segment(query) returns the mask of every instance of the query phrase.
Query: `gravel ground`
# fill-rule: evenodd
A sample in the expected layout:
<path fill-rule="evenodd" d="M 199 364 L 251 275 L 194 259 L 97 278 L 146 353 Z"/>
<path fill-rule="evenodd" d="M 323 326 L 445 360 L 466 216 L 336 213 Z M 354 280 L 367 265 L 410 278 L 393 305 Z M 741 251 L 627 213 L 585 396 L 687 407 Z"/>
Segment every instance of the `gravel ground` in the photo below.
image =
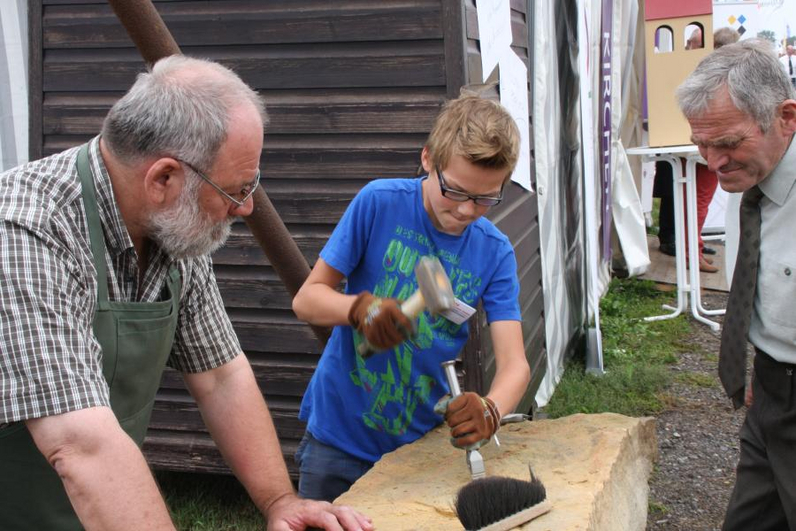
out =
<path fill-rule="evenodd" d="M 670 407 L 657 417 L 657 432 L 659 447 L 659 458 L 650 480 L 650 508 L 647 530 L 682 530 L 695 531 L 720 529 L 726 507 L 735 479 L 735 469 L 739 453 L 738 433 L 745 414 L 745 407 L 735 413 L 729 399 L 725 396 L 717 375 L 717 364 L 720 336 L 701 323 L 693 321 L 692 332 L 685 340 L 689 348 L 671 369 L 675 374 L 674 383 L 669 391 L 671 398 Z M 705 292 L 702 305 L 707 308 L 726 308 L 727 294 L 720 292 Z"/>

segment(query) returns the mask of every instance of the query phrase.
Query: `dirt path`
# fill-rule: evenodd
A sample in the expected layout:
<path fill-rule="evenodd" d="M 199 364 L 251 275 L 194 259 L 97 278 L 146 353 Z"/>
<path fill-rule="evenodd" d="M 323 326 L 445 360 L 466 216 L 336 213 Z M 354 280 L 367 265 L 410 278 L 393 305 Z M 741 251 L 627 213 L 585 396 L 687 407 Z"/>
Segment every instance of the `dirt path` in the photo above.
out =
<path fill-rule="evenodd" d="M 730 401 L 725 396 L 717 377 L 717 365 L 720 337 L 706 326 L 694 321 L 692 334 L 684 340 L 689 347 L 672 368 L 676 381 L 669 391 L 672 406 L 658 416 L 659 458 L 650 481 L 650 510 L 647 529 L 656 531 L 673 530 L 720 530 L 726 507 L 735 479 L 735 468 L 738 458 L 738 434 L 746 410 L 733 411 Z M 722 308 L 726 306 L 727 293 L 705 292 L 703 303 L 706 308 Z"/>

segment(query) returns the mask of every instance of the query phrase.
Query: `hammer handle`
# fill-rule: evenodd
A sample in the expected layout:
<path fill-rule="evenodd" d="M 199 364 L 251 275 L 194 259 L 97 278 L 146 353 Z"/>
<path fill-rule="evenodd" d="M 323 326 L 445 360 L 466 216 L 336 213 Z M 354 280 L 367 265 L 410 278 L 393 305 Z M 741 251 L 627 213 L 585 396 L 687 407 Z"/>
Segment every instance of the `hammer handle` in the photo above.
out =
<path fill-rule="evenodd" d="M 415 319 L 425 308 L 425 299 L 420 289 L 418 289 L 405 301 L 401 305 L 402 312 L 411 320 Z"/>

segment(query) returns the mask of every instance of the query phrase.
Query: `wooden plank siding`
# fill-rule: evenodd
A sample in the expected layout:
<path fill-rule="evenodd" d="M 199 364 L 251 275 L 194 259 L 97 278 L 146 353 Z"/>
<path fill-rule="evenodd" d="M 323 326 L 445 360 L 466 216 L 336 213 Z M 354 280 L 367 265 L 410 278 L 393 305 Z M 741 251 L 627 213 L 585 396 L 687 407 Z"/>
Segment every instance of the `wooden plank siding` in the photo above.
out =
<path fill-rule="evenodd" d="M 262 183 L 308 262 L 312 265 L 352 197 L 372 178 L 415 176 L 420 151 L 440 106 L 467 81 L 465 32 L 470 33 L 472 0 L 345 0 L 232 0 L 194 1 L 164 0 L 153 2 L 185 54 L 213 59 L 232 68 L 263 96 L 270 118 L 261 159 Z M 105 114 L 144 68 L 143 61 L 104 0 L 31 0 L 31 159 L 47 156 L 87 140 L 99 132 Z M 290 297 L 244 223 L 238 221 L 227 244 L 214 255 L 214 268 L 225 306 L 270 407 L 291 474 L 296 475 L 292 455 L 305 427 L 297 418 L 299 402 L 322 351 L 311 330 L 292 315 Z M 165 372 L 144 450 L 153 468 L 229 473 L 208 435 L 195 405 L 177 372 Z M 533 360 L 539 360 L 545 342 L 541 325 L 539 243 L 535 196 L 510 184 L 506 201 L 491 214 L 515 244 L 522 281 L 525 340 Z M 471 369 L 464 374 L 467 387 L 482 391 L 489 375 L 477 376 Z M 475 335 L 466 349 L 487 353 L 491 347 L 479 337 L 481 327 L 473 327 Z M 514 39 L 527 39 L 527 30 L 522 28 Z M 515 9 L 519 23 L 524 11 Z"/>
<path fill-rule="evenodd" d="M 486 215 L 511 239 L 515 250 L 521 287 L 520 300 L 523 323 L 523 336 L 532 376 L 528 391 L 518 407 L 518 411 L 531 412 L 535 406 L 534 396 L 546 372 L 546 358 L 540 244 L 536 194 L 525 190 L 513 183 L 507 190 L 507 200 Z M 495 374 L 495 356 L 483 310 L 479 307 L 479 314 L 464 356 L 465 387 L 487 390 Z M 467 82 L 473 89 L 490 93 L 495 99 L 499 97 L 496 90 L 483 82 L 476 4 L 475 0 L 463 0 L 465 17 L 464 22 L 467 76 Z M 529 81 L 532 65 L 532 55 L 530 34 L 532 26 L 531 2 L 527 0 L 511 0 L 512 49 L 522 59 L 529 71 Z M 488 83 L 497 82 L 499 77 L 499 67 L 488 78 Z M 533 154 L 533 133 L 528 131 Z M 529 108 L 532 101 L 529 84 Z M 533 159 L 530 167 L 533 173 Z"/>

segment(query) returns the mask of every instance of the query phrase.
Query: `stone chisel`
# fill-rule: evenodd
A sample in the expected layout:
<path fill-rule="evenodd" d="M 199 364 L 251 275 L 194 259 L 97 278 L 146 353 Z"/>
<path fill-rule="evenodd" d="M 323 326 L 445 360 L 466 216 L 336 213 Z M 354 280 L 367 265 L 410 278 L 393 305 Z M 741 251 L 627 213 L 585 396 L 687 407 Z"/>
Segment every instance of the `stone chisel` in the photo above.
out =
<path fill-rule="evenodd" d="M 471 479 L 475 480 L 485 477 L 485 467 L 483 458 L 478 450 L 466 450 L 466 461 L 471 474 Z M 452 398 L 459 396 L 461 392 L 455 370 L 455 359 L 441 363 L 443 368 L 449 385 L 450 393 Z"/>

